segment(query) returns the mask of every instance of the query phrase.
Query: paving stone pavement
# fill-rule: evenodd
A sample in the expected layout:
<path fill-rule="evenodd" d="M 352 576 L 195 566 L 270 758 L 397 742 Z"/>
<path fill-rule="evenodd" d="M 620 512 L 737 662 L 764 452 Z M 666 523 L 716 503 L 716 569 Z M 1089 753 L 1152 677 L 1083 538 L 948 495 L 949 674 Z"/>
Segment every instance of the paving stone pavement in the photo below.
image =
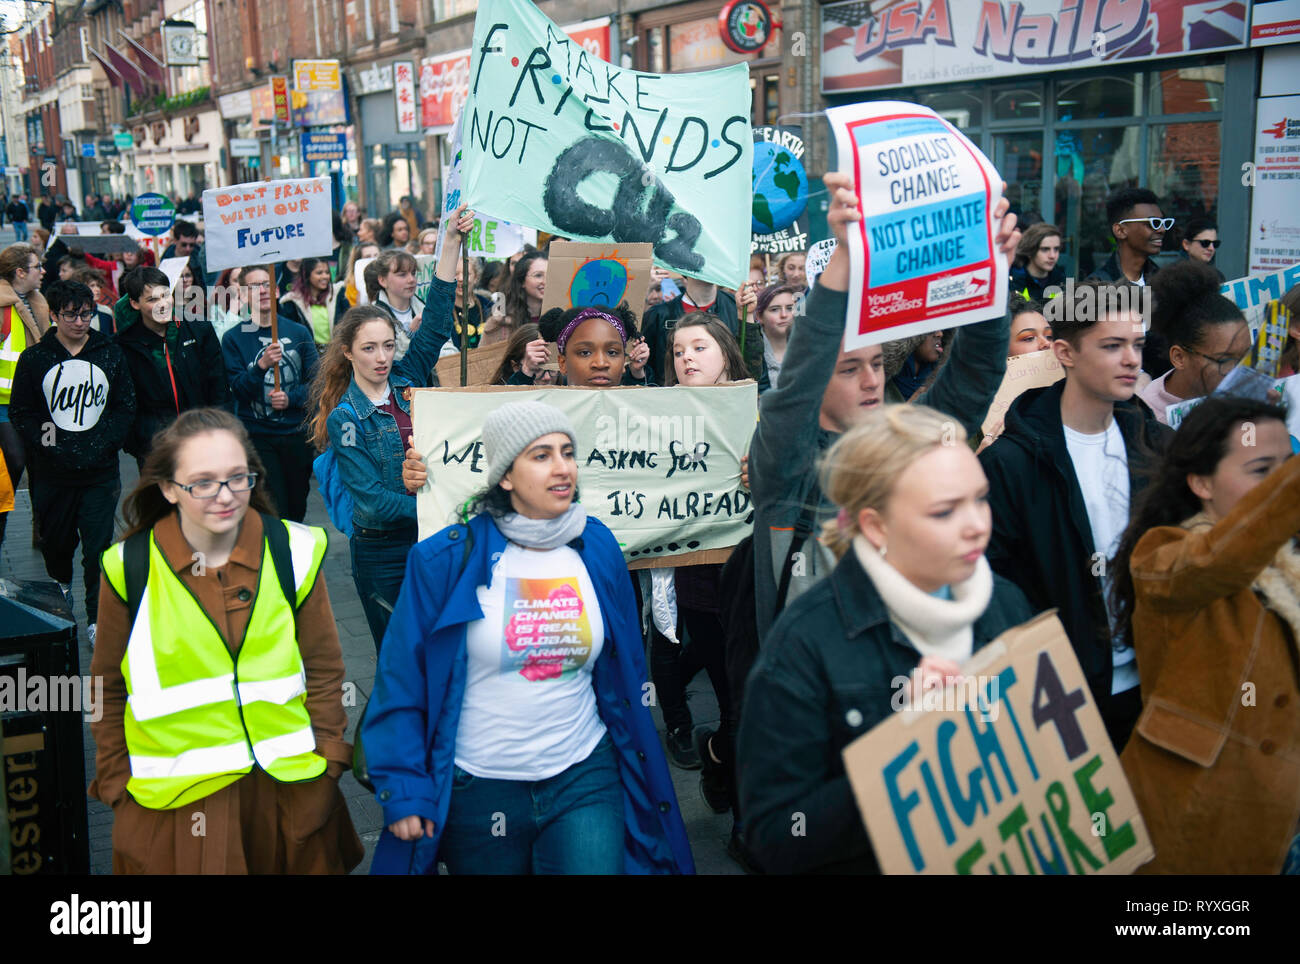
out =
<path fill-rule="evenodd" d="M 307 523 L 324 527 L 329 534 L 329 547 L 323 567 L 344 657 L 346 681 L 355 685 L 356 704 L 348 707 L 349 728 L 347 738 L 352 739 L 358 719 L 373 687 L 376 665 L 374 648 L 351 574 L 348 540 L 330 524 L 319 491 L 313 487 L 308 504 Z M 729 814 L 716 815 L 705 805 L 699 790 L 699 772 L 670 767 L 699 874 L 737 874 L 743 872 L 725 853 L 732 822 Z M 41 555 L 31 547 L 31 505 L 25 478 L 15 500 L 0 558 L 0 576 L 26 580 L 47 580 Z M 355 826 L 366 848 L 365 860 L 353 873 L 366 874 L 382 827 L 382 811 L 372 796 L 347 773 L 340 782 Z M 106 805 L 88 799 L 91 874 L 110 874 L 112 813 Z M 700 673 L 687 691 L 696 726 L 717 726 L 718 709 L 706 674 Z M 83 672 L 90 664 L 79 550 L 73 586 Z M 120 460 L 123 493 L 129 492 L 138 476 L 135 460 L 123 454 Z M 94 778 L 95 746 L 88 724 L 84 729 L 86 785 Z M 662 734 L 662 720 L 656 707 L 655 718 Z"/>

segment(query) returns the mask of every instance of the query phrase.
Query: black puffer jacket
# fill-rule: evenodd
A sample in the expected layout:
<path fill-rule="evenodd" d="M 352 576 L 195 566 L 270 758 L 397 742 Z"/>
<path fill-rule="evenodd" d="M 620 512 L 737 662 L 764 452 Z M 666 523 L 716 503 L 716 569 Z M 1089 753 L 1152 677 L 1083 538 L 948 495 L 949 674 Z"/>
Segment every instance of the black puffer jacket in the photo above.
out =
<path fill-rule="evenodd" d="M 646 368 L 646 372 L 651 384 L 666 385 L 666 360 L 670 334 L 676 323 L 686 312 L 683 303 L 683 294 L 671 300 L 652 307 L 643 313 L 641 325 L 641 333 L 650 348 L 650 355 Z M 739 315 L 734 295 L 718 289 L 715 302 L 709 310 L 719 318 L 735 335 L 739 336 Z"/>
<path fill-rule="evenodd" d="M 1051 386 L 1025 392 L 1009 407 L 1002 436 L 979 456 L 989 481 L 993 531 L 986 555 L 994 571 L 1018 585 L 1036 613 L 1059 607 L 1059 615 L 1094 694 L 1111 693 L 1112 649 L 1100 575 L 1094 573 L 1094 540 L 1084 499 L 1065 440 L 1060 408 L 1065 379 Z M 1157 421 L 1150 409 L 1136 397 L 1115 405 L 1113 413 L 1125 443 L 1130 481 L 1130 505 L 1134 504 L 1149 478 L 1149 472 L 1172 433 Z"/>

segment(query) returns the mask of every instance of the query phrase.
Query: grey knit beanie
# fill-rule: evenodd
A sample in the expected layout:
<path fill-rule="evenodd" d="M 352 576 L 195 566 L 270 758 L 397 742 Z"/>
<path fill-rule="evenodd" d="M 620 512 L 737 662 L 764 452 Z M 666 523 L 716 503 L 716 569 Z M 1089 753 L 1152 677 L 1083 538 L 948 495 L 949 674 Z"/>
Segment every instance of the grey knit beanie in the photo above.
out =
<path fill-rule="evenodd" d="M 576 445 L 576 435 L 568 416 L 563 412 L 549 405 L 534 401 L 521 401 L 500 406 L 487 416 L 482 427 L 482 440 L 488 467 L 487 487 L 491 488 L 497 485 L 519 455 L 538 438 L 553 433 L 564 433 Z"/>

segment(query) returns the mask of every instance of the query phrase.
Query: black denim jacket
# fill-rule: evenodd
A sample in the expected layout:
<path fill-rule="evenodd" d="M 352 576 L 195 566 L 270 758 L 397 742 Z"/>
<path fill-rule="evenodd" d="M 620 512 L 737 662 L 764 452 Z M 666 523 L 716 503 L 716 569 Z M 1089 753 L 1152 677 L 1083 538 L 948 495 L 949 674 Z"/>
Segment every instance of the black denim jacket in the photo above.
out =
<path fill-rule="evenodd" d="M 748 842 L 764 869 L 771 873 L 833 872 L 879 873 L 842 761 L 843 747 L 891 715 L 896 677 L 906 677 L 919 662 L 920 654 L 890 618 L 885 603 L 851 549 L 838 563 L 830 575 L 791 603 L 774 625 L 748 681 L 738 739 L 736 766 Z M 1007 629 L 1029 620 L 1034 614 L 1018 587 L 995 575 L 991 603 L 972 628 L 976 651 Z"/>

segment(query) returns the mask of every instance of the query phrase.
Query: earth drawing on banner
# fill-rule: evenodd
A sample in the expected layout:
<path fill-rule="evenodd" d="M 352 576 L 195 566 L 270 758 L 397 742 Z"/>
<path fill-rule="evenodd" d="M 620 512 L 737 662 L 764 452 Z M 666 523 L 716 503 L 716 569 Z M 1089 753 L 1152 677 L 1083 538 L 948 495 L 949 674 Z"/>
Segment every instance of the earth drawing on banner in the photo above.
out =
<path fill-rule="evenodd" d="M 800 160 L 779 144 L 768 141 L 755 141 L 753 149 L 753 184 L 752 231 L 756 234 L 771 234 L 790 226 L 802 215 L 806 207 L 808 194 L 807 175 Z"/>

